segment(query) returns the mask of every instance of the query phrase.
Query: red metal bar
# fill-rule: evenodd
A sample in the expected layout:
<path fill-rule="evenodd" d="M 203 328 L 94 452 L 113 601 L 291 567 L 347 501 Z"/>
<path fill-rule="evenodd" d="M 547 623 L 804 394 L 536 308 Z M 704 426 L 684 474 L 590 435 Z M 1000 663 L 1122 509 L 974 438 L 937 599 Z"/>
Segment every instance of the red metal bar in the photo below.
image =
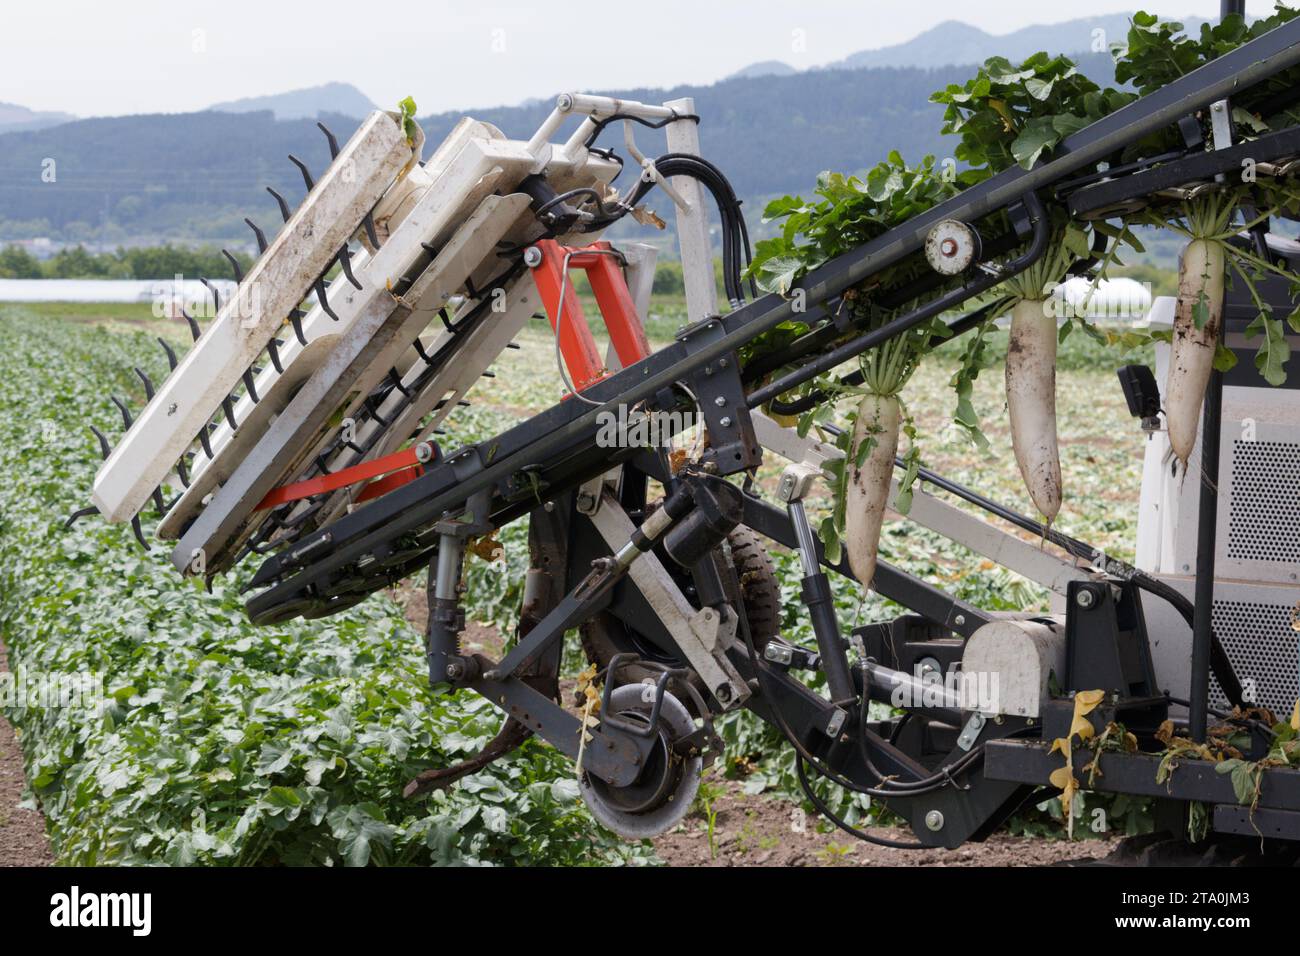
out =
<path fill-rule="evenodd" d="M 543 240 L 537 244 L 542 253 L 542 262 L 531 271 L 553 329 L 559 337 L 560 350 L 576 390 L 581 391 L 605 377 L 606 371 L 572 282 L 564 280 L 564 261 L 567 250 L 553 240 Z M 560 302 L 560 287 L 564 286 L 564 301 Z"/>
<path fill-rule="evenodd" d="M 422 464 L 418 456 L 417 445 L 395 453 L 347 468 L 334 473 L 282 486 L 269 492 L 254 510 L 262 510 L 309 497 L 326 493 L 354 484 L 394 472 L 406 474 L 405 469 L 419 468 Z M 405 483 L 419 474 L 415 473 L 383 489 L 386 491 Z M 368 487 L 357 500 L 366 500 L 384 492 L 371 492 Z"/>

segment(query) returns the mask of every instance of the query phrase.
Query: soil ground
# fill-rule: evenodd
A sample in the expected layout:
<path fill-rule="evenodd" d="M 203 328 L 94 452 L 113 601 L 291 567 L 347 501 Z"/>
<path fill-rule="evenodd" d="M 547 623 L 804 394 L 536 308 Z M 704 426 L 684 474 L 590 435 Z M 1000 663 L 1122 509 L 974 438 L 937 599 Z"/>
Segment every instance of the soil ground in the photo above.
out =
<path fill-rule="evenodd" d="M 20 804 L 25 784 L 22 755 L 13 727 L 0 716 L 0 867 L 21 866 L 47 866 L 53 864 L 53 857 L 45 830 L 44 818 L 39 812 L 22 808 Z M 4 644 L 0 641 L 0 672 L 8 672 L 7 653 Z"/>

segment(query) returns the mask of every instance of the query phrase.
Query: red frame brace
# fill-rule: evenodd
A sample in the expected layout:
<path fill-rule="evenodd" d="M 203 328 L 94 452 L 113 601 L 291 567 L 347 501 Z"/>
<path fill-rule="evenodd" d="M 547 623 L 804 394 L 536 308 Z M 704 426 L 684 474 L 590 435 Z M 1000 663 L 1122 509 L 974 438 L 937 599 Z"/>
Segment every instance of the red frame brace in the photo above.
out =
<path fill-rule="evenodd" d="M 610 243 L 602 240 L 585 247 L 566 248 L 553 240 L 542 240 L 536 244 L 541 254 L 541 263 L 532 269 L 532 273 L 553 330 L 557 332 L 561 352 L 575 389 L 581 391 L 609 376 L 590 329 L 579 298 L 571 281 L 563 281 L 566 255 L 569 267 L 585 270 L 616 355 L 624 368 L 634 364 L 650 355 L 649 343 L 627 286 L 620 263 Z M 560 303 L 560 287 L 564 285 L 564 300 Z"/>
<path fill-rule="evenodd" d="M 422 475 L 424 462 L 419 458 L 419 445 L 413 445 L 407 449 L 322 476 L 282 486 L 271 491 L 264 497 L 255 510 L 263 510 L 306 498 L 326 493 L 373 478 L 384 476 L 363 489 L 355 500 L 359 502 L 366 501 L 392 490 Z M 431 451 L 435 446 L 428 444 Z M 432 455 L 427 460 L 434 460 Z"/>

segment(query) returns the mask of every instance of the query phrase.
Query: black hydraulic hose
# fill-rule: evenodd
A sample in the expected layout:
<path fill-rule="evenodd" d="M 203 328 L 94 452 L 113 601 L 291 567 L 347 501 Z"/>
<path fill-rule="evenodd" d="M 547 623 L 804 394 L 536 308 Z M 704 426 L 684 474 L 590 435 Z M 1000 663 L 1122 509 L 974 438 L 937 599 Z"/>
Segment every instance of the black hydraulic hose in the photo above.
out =
<path fill-rule="evenodd" d="M 1092 546 L 998 503 L 962 485 L 921 466 L 917 473 L 919 479 L 968 502 L 1022 529 L 1044 537 L 1076 558 L 1093 562 L 1100 554 L 1105 557 L 1107 571 L 1132 581 L 1139 588 L 1169 603 L 1190 626 L 1194 626 L 1194 604 L 1171 586 L 1149 574 L 1107 555 Z M 1215 677 L 1228 700 L 1236 706 L 1245 706 L 1242 688 L 1217 633 L 1211 632 L 1211 664 Z M 896 467 L 906 467 L 901 459 L 896 459 Z"/>
<path fill-rule="evenodd" d="M 928 849 L 928 845 L 917 842 L 907 842 L 876 836 L 850 824 L 831 810 L 815 793 L 808 779 L 805 767 L 805 759 L 796 752 L 795 768 L 800 785 L 805 795 L 819 813 L 839 829 L 862 841 L 883 847 L 907 850 Z"/>

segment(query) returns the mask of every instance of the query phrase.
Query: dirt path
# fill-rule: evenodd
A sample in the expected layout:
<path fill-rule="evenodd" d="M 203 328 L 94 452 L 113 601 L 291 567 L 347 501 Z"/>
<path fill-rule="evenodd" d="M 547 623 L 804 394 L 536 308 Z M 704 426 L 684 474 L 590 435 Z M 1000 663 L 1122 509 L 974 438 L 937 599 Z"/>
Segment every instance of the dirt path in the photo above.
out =
<path fill-rule="evenodd" d="M 13 728 L 4 718 L 0 716 L 0 867 L 17 866 L 51 866 L 54 861 L 45 830 L 44 817 L 38 812 L 19 807 L 24 787 L 24 770 L 21 752 Z M 0 641 L 0 672 L 8 672 L 7 653 L 4 643 Z"/>
<path fill-rule="evenodd" d="M 1102 857 L 1115 848 L 1116 840 L 1092 839 L 1073 841 L 1027 838 L 998 834 L 983 843 L 972 843 L 955 850 L 911 850 L 880 847 L 859 840 L 834 828 L 822 833 L 821 821 L 783 798 L 745 795 L 738 783 L 724 780 L 711 786 L 718 791 L 710 803 L 715 814 L 712 846 L 709 841 L 707 816 L 700 803 L 678 828 L 652 841 L 657 854 L 671 866 L 999 866 L 1039 866 Z M 913 842 L 915 838 L 909 831 L 891 828 L 871 828 L 870 834 L 904 842 Z"/>

